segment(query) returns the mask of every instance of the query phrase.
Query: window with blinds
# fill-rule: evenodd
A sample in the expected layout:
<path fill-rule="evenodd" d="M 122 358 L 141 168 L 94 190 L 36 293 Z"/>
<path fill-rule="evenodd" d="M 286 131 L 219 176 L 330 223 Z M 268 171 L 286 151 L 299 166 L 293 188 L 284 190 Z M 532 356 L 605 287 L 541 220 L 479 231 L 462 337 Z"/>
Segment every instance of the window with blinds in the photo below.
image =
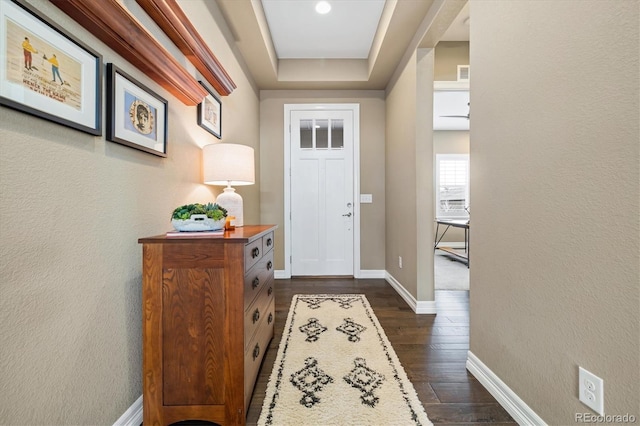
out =
<path fill-rule="evenodd" d="M 436 218 L 468 218 L 469 196 L 469 154 L 437 154 L 436 157 Z"/>

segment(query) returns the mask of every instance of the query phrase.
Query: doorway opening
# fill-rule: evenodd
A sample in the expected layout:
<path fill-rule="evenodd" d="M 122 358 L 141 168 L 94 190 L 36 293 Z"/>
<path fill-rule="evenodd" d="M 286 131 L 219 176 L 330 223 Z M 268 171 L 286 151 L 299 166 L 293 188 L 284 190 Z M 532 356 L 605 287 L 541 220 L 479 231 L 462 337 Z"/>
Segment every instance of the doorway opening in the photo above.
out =
<path fill-rule="evenodd" d="M 466 31 L 454 36 L 445 37 L 435 46 L 434 68 L 433 151 L 434 179 L 434 200 L 436 222 L 434 226 L 435 239 L 434 244 L 434 290 L 469 290 L 469 269 L 471 260 L 470 191 L 470 65 L 468 27 L 460 26 L 456 22 L 462 23 L 469 15 L 468 5 L 459 14 L 452 26 Z"/>

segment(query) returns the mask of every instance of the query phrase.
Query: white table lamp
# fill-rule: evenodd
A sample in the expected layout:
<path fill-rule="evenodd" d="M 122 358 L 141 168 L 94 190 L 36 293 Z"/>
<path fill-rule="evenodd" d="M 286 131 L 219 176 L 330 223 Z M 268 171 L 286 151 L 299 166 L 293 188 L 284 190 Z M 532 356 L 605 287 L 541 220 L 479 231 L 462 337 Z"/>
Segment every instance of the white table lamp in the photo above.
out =
<path fill-rule="evenodd" d="M 204 183 L 212 185 L 226 185 L 225 190 L 216 198 L 216 203 L 227 210 L 229 216 L 235 216 L 234 226 L 243 226 L 243 199 L 231 186 L 250 185 L 255 183 L 254 154 L 253 148 L 243 145 L 224 143 L 218 143 L 203 146 L 203 167 Z"/>

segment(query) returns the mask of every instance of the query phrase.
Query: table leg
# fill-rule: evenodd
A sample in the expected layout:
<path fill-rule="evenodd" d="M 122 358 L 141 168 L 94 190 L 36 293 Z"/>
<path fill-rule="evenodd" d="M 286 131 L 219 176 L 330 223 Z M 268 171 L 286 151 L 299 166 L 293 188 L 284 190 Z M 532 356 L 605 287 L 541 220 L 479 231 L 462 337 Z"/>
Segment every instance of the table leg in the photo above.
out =
<path fill-rule="evenodd" d="M 435 237 L 434 251 L 436 250 L 438 245 L 446 233 L 450 226 L 448 224 L 444 231 L 439 240 L 437 237 L 439 228 L 439 224 L 438 222 Z"/>

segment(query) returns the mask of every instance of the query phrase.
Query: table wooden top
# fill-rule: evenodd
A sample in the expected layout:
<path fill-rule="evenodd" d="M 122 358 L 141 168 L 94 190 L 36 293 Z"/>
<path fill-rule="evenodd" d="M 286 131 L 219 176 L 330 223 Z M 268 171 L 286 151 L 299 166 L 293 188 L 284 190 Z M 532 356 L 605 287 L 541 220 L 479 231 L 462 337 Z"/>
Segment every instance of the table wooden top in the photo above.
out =
<path fill-rule="evenodd" d="M 246 225 L 241 227 L 237 227 L 233 230 L 225 230 L 223 235 L 200 235 L 196 232 L 183 232 L 184 235 L 172 236 L 169 237 L 165 234 L 142 238 L 137 241 L 142 244 L 157 243 L 182 243 L 193 240 L 202 241 L 224 243 L 248 243 L 276 229 L 278 225 Z"/>

